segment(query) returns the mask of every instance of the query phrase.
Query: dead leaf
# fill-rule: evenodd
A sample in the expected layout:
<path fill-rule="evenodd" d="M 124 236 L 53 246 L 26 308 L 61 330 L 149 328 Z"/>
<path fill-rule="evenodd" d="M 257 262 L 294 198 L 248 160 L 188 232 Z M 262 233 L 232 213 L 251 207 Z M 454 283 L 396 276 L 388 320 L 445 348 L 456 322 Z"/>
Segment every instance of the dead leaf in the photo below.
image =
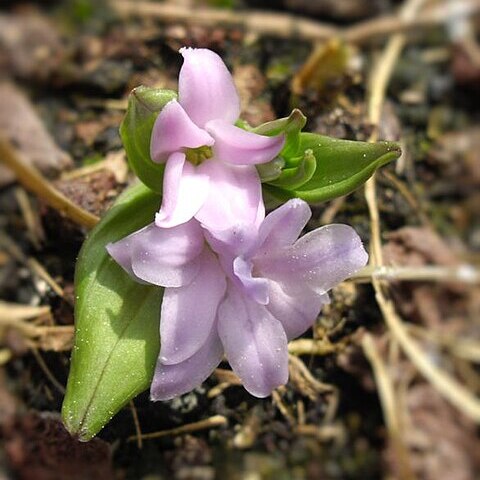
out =
<path fill-rule="evenodd" d="M 403 439 L 409 451 L 409 460 L 416 477 L 423 480 L 475 480 L 480 467 L 480 442 L 476 434 L 475 426 L 448 404 L 432 386 L 426 383 L 419 383 L 409 388 L 406 394 L 406 405 L 408 412 L 408 420 L 405 424 Z M 387 449 L 386 458 L 391 469 L 395 472 L 396 461 L 393 449 Z"/>
<path fill-rule="evenodd" d="M 26 160 L 35 166 L 43 173 L 48 176 L 55 175 L 72 165 L 72 158 L 57 146 L 29 101 L 21 91 L 9 82 L 0 83 L 0 127 L 0 134 L 7 138 L 23 155 Z M 0 187 L 10 183 L 14 180 L 14 174 L 0 164 Z"/>
<path fill-rule="evenodd" d="M 63 47 L 60 36 L 54 26 L 44 17 L 37 13 L 23 13 L 17 14 L 0 14 L 0 75 L 7 73 L 26 78 L 38 77 L 43 78 L 47 77 L 59 64 L 63 55 Z"/>

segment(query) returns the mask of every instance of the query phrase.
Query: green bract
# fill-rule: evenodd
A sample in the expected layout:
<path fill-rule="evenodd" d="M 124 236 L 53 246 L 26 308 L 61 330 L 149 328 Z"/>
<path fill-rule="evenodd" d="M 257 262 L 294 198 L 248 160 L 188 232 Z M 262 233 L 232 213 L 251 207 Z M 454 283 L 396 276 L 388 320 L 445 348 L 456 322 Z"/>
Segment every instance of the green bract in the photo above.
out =
<path fill-rule="evenodd" d="M 130 95 L 126 115 L 120 127 L 120 133 L 126 152 L 129 164 L 139 179 L 152 190 L 158 193 L 162 193 L 164 165 L 154 163 L 150 157 L 150 141 L 154 123 L 159 113 L 168 102 L 178 97 L 175 91 L 140 86 L 134 89 Z"/>
<path fill-rule="evenodd" d="M 160 204 L 160 197 L 142 185 L 136 185 L 122 195 L 110 211 L 92 231 L 83 246 L 76 265 L 75 281 L 76 289 L 75 321 L 76 333 L 66 394 L 62 410 L 63 420 L 68 431 L 82 440 L 89 440 L 130 400 L 150 386 L 159 349 L 159 327 L 160 307 L 163 289 L 140 284 L 131 279 L 109 255 L 105 247 L 110 242 L 118 240 L 150 223 Z"/>
<path fill-rule="evenodd" d="M 299 137 L 299 144 L 297 156 L 285 159 L 285 167 L 277 178 L 264 184 L 264 190 L 274 197 L 283 200 L 291 198 L 300 198 L 310 203 L 314 204 L 329 200 L 350 193 L 361 185 L 380 167 L 399 157 L 401 153 L 399 145 L 393 142 L 384 142 L 372 143 L 343 140 L 310 133 L 301 133 Z"/>

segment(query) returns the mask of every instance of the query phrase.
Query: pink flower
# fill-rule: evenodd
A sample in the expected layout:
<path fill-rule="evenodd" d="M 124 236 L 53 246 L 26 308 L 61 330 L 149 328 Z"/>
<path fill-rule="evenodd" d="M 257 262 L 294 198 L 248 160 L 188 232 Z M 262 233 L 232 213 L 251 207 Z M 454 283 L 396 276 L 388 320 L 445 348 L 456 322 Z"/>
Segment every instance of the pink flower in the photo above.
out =
<path fill-rule="evenodd" d="M 152 224 L 107 247 L 111 256 L 135 279 L 165 287 L 160 324 L 161 348 L 151 388 L 151 399 L 156 400 L 169 399 L 189 391 L 205 380 L 220 362 L 225 354 L 232 368 L 252 395 L 263 398 L 288 380 L 288 358 L 287 341 L 305 332 L 314 322 L 322 306 L 329 302 L 327 291 L 366 264 L 367 256 L 360 239 L 351 227 L 344 225 L 329 225 L 315 230 L 297 239 L 311 215 L 309 206 L 301 200 L 291 200 L 265 217 L 258 230 L 249 229 L 242 224 L 218 231 L 204 231 L 198 221 L 192 220 L 176 227 L 165 229 Z"/>
<path fill-rule="evenodd" d="M 170 101 L 159 114 L 154 125 L 151 140 L 151 159 L 156 162 L 166 162 L 163 190 L 163 201 L 155 223 L 161 227 L 172 227 L 187 222 L 193 217 L 209 228 L 223 228 L 234 220 L 252 225 L 261 223 L 265 215 L 261 191 L 261 183 L 254 165 L 269 162 L 280 152 L 284 143 L 284 136 L 268 137 L 243 130 L 234 125 L 240 114 L 239 99 L 231 76 L 221 58 L 215 53 L 206 49 L 181 48 L 180 52 L 185 59 L 179 75 L 179 100 Z"/>

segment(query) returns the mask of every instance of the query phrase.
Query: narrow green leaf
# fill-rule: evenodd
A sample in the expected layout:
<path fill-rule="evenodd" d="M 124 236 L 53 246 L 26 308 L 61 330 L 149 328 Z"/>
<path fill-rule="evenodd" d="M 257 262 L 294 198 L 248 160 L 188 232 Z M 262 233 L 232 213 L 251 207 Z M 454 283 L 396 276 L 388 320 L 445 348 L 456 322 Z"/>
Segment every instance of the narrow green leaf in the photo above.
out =
<path fill-rule="evenodd" d="M 92 231 L 82 248 L 77 263 L 75 277 L 76 302 L 75 309 L 75 342 L 72 354 L 71 367 L 62 412 L 63 420 L 68 431 L 85 441 L 91 439 L 126 403 L 148 387 L 151 381 L 159 349 L 159 328 L 160 306 L 163 292 L 160 288 L 140 284 L 132 280 L 108 254 L 105 247 L 109 242 L 118 240 L 150 223 L 161 201 L 160 197 L 142 185 L 136 185 L 123 194 L 109 212 Z"/>
<path fill-rule="evenodd" d="M 313 204 L 322 202 L 348 194 L 360 186 L 380 167 L 398 158 L 401 153 L 399 145 L 394 142 L 384 142 L 372 143 L 343 140 L 310 133 L 301 133 L 299 150 L 304 151 L 311 150 L 316 160 L 316 168 L 310 179 L 304 183 L 295 187 L 264 184 L 264 190 L 275 197 L 283 200 L 297 197 Z M 277 181 L 282 179 L 281 175 Z"/>
<path fill-rule="evenodd" d="M 134 172 L 142 182 L 155 192 L 162 193 L 164 165 L 154 163 L 150 157 L 150 140 L 153 126 L 158 114 L 167 103 L 178 96 L 175 91 L 139 86 L 130 93 L 127 112 L 120 127 L 120 134 L 126 151 L 129 164 Z"/>

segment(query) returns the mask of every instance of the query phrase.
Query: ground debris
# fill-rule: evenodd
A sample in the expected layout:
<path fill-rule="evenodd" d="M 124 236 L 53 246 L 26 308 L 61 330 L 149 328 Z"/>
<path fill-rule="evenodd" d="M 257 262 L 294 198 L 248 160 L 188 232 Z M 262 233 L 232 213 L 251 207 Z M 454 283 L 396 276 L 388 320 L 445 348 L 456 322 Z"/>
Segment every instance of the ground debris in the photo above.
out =
<path fill-rule="evenodd" d="M 114 478 L 112 468 L 110 446 L 100 439 L 95 439 L 88 443 L 82 443 L 72 437 L 64 428 L 58 415 L 45 413 L 30 412 L 22 416 L 18 416 L 5 423 L 1 428 L 1 436 L 5 446 L 6 455 L 11 468 L 19 480 L 63 480 L 67 478 L 71 480 L 109 480 Z"/>
<path fill-rule="evenodd" d="M 11 83 L 3 82 L 0 86 L 0 103 L 2 107 L 0 111 L 0 134 L 12 143 L 23 155 L 25 160 L 37 167 L 42 173 L 50 176 L 60 173 L 72 165 L 71 157 L 57 146 L 48 132 L 29 101 L 22 92 Z M 0 187 L 13 181 L 14 175 L 4 166 L 0 164 Z"/>
<path fill-rule="evenodd" d="M 476 480 L 480 466 L 480 441 L 477 436 L 475 426 L 445 401 L 431 385 L 421 382 L 410 387 L 406 392 L 406 407 L 408 414 L 403 438 L 409 451 L 409 460 L 413 471 L 417 478 L 425 480 Z M 392 449 L 388 448 L 385 452 L 385 458 L 393 473 L 398 471 L 398 465 Z"/>
<path fill-rule="evenodd" d="M 58 66 L 64 54 L 64 47 L 59 34 L 52 22 L 38 12 L 32 11 L 28 13 L 8 14 L 0 14 L 0 77 L 4 76 L 7 72 L 19 77 L 42 80 L 48 77 Z"/>
<path fill-rule="evenodd" d="M 407 283 L 392 284 L 392 292 L 399 310 L 408 318 L 431 328 L 446 329 L 451 333 L 460 329 L 473 334 L 476 328 L 474 319 L 478 317 L 480 288 L 473 286 L 467 286 L 454 282 L 447 282 L 440 284 L 423 283 L 411 284 Z M 405 227 L 387 235 L 388 241 L 384 248 L 385 260 L 387 264 L 407 266 L 419 266 L 432 264 L 447 266 L 457 266 L 462 264 L 461 254 L 463 248 L 457 244 L 456 250 L 443 239 L 430 229 L 426 227 Z M 465 317 L 471 318 L 473 322 L 464 322 Z"/>

